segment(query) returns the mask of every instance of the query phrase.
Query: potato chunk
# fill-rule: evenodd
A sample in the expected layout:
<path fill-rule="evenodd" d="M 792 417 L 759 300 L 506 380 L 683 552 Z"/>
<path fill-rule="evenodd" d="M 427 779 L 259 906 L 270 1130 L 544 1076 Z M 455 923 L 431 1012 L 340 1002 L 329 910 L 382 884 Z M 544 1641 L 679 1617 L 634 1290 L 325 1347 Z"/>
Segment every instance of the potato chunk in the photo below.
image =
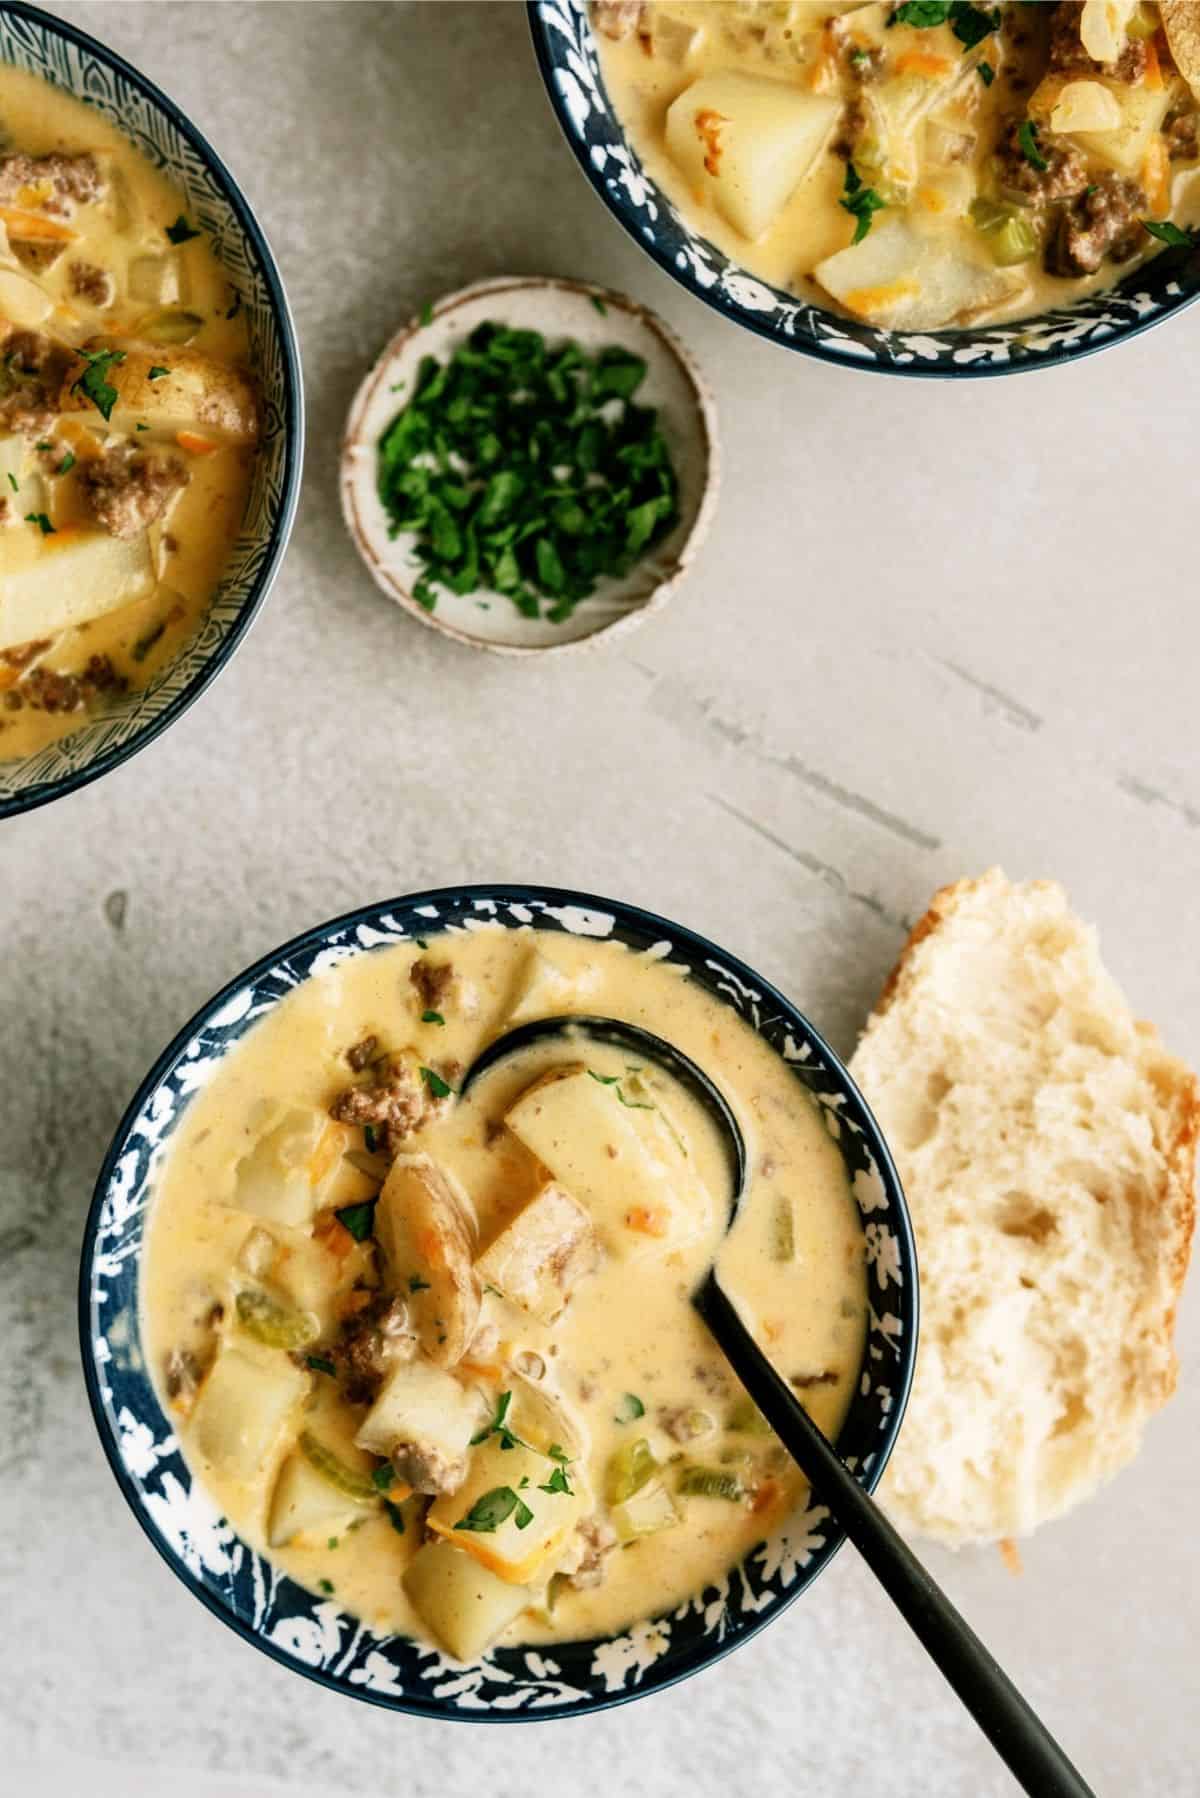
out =
<path fill-rule="evenodd" d="M 621 1099 L 617 1081 L 596 1078 L 584 1064 L 574 1064 L 553 1071 L 530 1084 L 510 1108 L 504 1121 L 523 1144 L 585 1206 L 601 1243 L 611 1253 L 629 1257 L 657 1247 L 660 1252 L 702 1229 L 710 1216 L 711 1202 L 654 1110 Z"/>
<path fill-rule="evenodd" d="M 475 1265 L 481 1281 L 493 1285 L 509 1300 L 544 1321 L 550 1321 L 563 1310 L 577 1281 L 594 1267 L 598 1244 L 588 1213 L 567 1191 L 551 1181 L 543 1185 L 499 1234 Z"/>
<path fill-rule="evenodd" d="M 1178 83 L 1164 82 L 1159 88 L 1114 84 L 1108 89 L 1119 110 L 1119 123 L 1113 128 L 1093 130 L 1077 130 L 1072 134 L 1078 144 L 1131 179 L 1140 179 L 1150 146 L 1180 90 Z"/>
<path fill-rule="evenodd" d="M 326 1539 L 366 1513 L 364 1503 L 340 1491 L 315 1469 L 303 1453 L 295 1450 L 284 1462 L 273 1490 L 268 1525 L 268 1545 L 279 1548 L 307 1535 Z"/>
<path fill-rule="evenodd" d="M 421 1355 L 441 1367 L 452 1367 L 461 1360 L 479 1322 L 480 1283 L 472 1265 L 475 1232 L 468 1201 L 450 1177 L 426 1154 L 398 1156 L 382 1189 L 376 1213 L 376 1236 L 384 1251 L 391 1281 L 407 1300 Z"/>
<path fill-rule="evenodd" d="M 89 350 L 114 349 L 123 352 L 123 360 L 109 364 L 105 378 L 118 394 L 110 422 L 114 431 L 131 433 L 139 422 L 171 435 L 183 430 L 223 442 L 244 445 L 256 443 L 259 433 L 258 398 L 251 380 L 238 369 L 190 348 L 141 347 L 131 339 L 95 339 L 86 346 Z M 77 361 L 67 372 L 59 402 L 62 412 L 95 411 L 87 395 L 73 389 L 85 366 Z"/>
<path fill-rule="evenodd" d="M 402 1580 L 407 1595 L 427 1628 L 457 1660 L 467 1662 L 478 1658 L 536 1596 L 531 1589 L 504 1581 L 471 1556 L 443 1541 L 428 1543 L 416 1553 Z"/>
<path fill-rule="evenodd" d="M 835 126 L 841 103 L 782 82 L 729 70 L 699 77 L 671 104 L 666 117 L 666 149 L 694 191 L 703 196 L 748 240 L 762 237 L 824 148 Z"/>
<path fill-rule="evenodd" d="M 427 1513 L 427 1527 L 463 1549 L 501 1579 L 514 1584 L 529 1584 L 548 1571 L 565 1549 L 585 1506 L 582 1491 L 573 1479 L 571 1493 L 540 1490 L 551 1481 L 557 1463 L 533 1449 L 518 1444 L 506 1450 L 495 1435 L 475 1450 L 465 1484 L 451 1496 L 440 1497 Z M 510 1503 L 508 1494 L 516 1494 L 516 1502 Z"/>
<path fill-rule="evenodd" d="M 397 1365 L 390 1373 L 355 1437 L 357 1447 L 390 1459 L 399 1477 L 418 1491 L 432 1493 L 454 1491 L 466 1475 L 470 1441 L 483 1422 L 483 1406 L 478 1392 L 464 1387 L 453 1375 L 422 1360 Z"/>
<path fill-rule="evenodd" d="M 295 1107 L 263 1135 L 252 1150 L 236 1164 L 234 1192 L 229 1202 L 235 1207 L 273 1222 L 294 1227 L 308 1224 L 319 1209 L 324 1193 L 337 1171 L 347 1132 L 315 1107 Z"/>
<path fill-rule="evenodd" d="M 150 594 L 155 584 L 154 562 L 145 536 L 120 541 L 100 532 L 64 528 L 47 536 L 24 525 L 0 538 L 0 649 L 54 635 Z"/>
<path fill-rule="evenodd" d="M 813 270 L 816 278 L 849 312 L 883 328 L 921 331 L 966 324 L 1014 297 L 1022 289 L 1023 277 L 1014 271 L 979 266 L 957 253 L 942 237 L 921 235 L 900 218 L 877 223 L 865 239 L 825 259 Z"/>
<path fill-rule="evenodd" d="M 189 1444 L 217 1478 L 235 1480 L 250 1486 L 265 1478 L 274 1451 L 293 1412 L 311 1387 L 311 1376 L 297 1368 L 283 1351 L 253 1351 L 225 1341 L 200 1389 L 186 1429 Z"/>

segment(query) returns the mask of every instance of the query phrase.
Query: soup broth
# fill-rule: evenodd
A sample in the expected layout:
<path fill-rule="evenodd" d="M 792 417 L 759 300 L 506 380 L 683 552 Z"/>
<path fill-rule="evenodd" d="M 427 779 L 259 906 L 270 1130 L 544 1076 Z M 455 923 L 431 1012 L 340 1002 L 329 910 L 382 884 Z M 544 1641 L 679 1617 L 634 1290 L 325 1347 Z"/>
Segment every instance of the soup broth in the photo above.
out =
<path fill-rule="evenodd" d="M 760 1340 L 826 1432 L 836 1435 L 856 1386 L 867 1317 L 862 1235 L 839 1153 L 794 1074 L 742 1020 L 671 966 L 610 942 L 493 927 L 364 955 L 312 979 L 273 1010 L 222 1062 L 181 1123 L 158 1179 L 144 1269 L 144 1337 L 191 1467 L 242 1536 L 310 1589 L 329 1593 L 376 1629 L 424 1636 L 468 1660 L 494 1640 L 548 1641 L 607 1634 L 680 1602 L 723 1574 L 802 1500 L 804 1481 L 735 1381 L 688 1301 L 712 1258 Z M 502 1061 L 459 1096 L 463 1070 L 489 1041 L 516 1022 L 582 1012 L 625 1018 L 675 1042 L 722 1086 L 745 1133 L 751 1171 L 744 1211 L 726 1239 L 731 1180 L 723 1146 L 705 1110 L 673 1080 L 584 1035 L 546 1040 Z"/>

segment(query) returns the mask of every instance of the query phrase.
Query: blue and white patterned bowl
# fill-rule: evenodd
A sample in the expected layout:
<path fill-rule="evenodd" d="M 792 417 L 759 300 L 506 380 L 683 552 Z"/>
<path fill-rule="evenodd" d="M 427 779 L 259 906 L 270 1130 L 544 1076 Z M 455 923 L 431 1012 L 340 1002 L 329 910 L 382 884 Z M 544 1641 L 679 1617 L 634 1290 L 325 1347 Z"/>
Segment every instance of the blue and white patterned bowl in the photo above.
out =
<path fill-rule="evenodd" d="M 36 74 L 96 108 L 184 191 L 189 216 L 203 229 L 241 300 L 248 326 L 252 363 L 262 396 L 264 433 L 244 520 L 211 606 L 197 634 L 148 686 L 118 701 L 68 735 L 26 759 L 0 759 L 0 819 L 37 807 L 104 775 L 154 739 L 187 709 L 231 658 L 270 590 L 290 534 L 299 489 L 304 430 L 300 364 L 293 323 L 275 259 L 246 199 L 216 152 L 170 99 L 118 55 L 65 22 L 18 0 L 0 0 L 0 61 Z"/>
<path fill-rule="evenodd" d="M 1175 313 L 1200 296 L 1200 247 L 1167 249 L 1109 290 L 1027 320 L 929 333 L 899 333 L 874 328 L 801 299 L 754 276 L 687 225 L 672 202 L 646 173 L 617 116 L 604 85 L 587 0 L 527 0 L 528 15 L 539 66 L 554 110 L 575 155 L 593 188 L 637 243 L 690 292 L 729 319 L 785 347 L 837 365 L 894 374 L 952 377 L 1001 375 L 1061 363 L 1126 340 Z"/>
<path fill-rule="evenodd" d="M 704 1667 L 763 1627 L 803 1591 L 835 1554 L 843 1536 L 824 1506 L 812 1500 L 719 1581 L 680 1608 L 639 1624 L 618 1637 L 535 1648 L 499 1648 L 468 1666 L 408 1637 L 382 1636 L 286 1577 L 241 1541 L 192 1477 L 152 1383 L 141 1346 L 139 1295 L 141 1253 L 156 1172 L 190 1099 L 247 1031 L 305 979 L 351 958 L 438 931 L 467 932 L 485 922 L 615 940 L 687 967 L 692 980 L 739 1014 L 776 1050 L 817 1103 L 842 1154 L 866 1231 L 869 1329 L 858 1389 L 837 1446 L 866 1489 L 873 1490 L 887 1462 L 906 1403 L 916 1350 L 917 1300 L 915 1252 L 903 1196 L 886 1144 L 846 1070 L 802 1014 L 754 972 L 701 937 L 634 907 L 560 889 L 469 886 L 411 896 L 360 910 L 307 932 L 237 977 L 192 1019 L 156 1062 L 122 1120 L 99 1177 L 85 1231 L 80 1280 L 80 1326 L 85 1375 L 96 1423 L 119 1485 L 150 1539 L 189 1589 L 214 1613 L 276 1660 L 330 1687 L 393 1709 L 442 1717 L 499 1720 L 574 1715 L 639 1697 Z"/>

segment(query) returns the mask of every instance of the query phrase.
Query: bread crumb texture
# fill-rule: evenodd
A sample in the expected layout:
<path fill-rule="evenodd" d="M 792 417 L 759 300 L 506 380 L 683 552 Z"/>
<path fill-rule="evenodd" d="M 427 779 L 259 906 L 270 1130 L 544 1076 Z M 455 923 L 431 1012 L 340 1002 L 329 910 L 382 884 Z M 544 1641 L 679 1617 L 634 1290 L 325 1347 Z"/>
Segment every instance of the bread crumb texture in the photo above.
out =
<path fill-rule="evenodd" d="M 1015 884 L 996 870 L 941 890 L 912 933 L 850 1064 L 896 1158 L 912 1214 L 920 1269 L 921 1329 L 912 1398 L 880 1495 L 900 1528 L 954 1546 L 1016 1538 L 1079 1503 L 1135 1456 L 1146 1420 L 1171 1395 L 1177 1374 L 1171 1334 L 1194 1224 L 1195 1148 L 1200 1101 L 1194 1074 L 1164 1050 L 1153 1027 L 1138 1021 L 1101 961 L 1096 933 L 1072 914 L 1062 888 L 1046 881 Z"/>

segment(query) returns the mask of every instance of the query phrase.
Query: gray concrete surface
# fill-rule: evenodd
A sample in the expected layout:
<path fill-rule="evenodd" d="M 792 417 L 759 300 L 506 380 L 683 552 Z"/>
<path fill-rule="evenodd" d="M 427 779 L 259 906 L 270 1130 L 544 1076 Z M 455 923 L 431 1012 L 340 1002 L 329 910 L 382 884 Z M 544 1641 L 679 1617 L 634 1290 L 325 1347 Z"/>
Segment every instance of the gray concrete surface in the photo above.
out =
<path fill-rule="evenodd" d="M 999 861 L 1014 875 L 1054 874 L 1102 927 L 1109 963 L 1177 1050 L 1200 1060 L 1200 772 L 1196 752 L 1196 436 L 1200 309 L 1133 344 L 1066 370 L 982 385 L 914 385 L 811 365 L 737 333 L 672 286 L 611 223 L 578 176 L 543 101 L 518 5 L 161 4 L 60 8 L 145 68 L 191 111 L 242 180 L 278 251 L 302 336 L 312 428 L 305 491 L 292 549 L 270 605 L 230 671 L 166 738 L 99 785 L 5 828 L 0 839 L 0 1654 L 0 1742 L 25 1791 L 442 1794 L 688 1794 L 886 1791 L 890 1798 L 998 1798 L 1014 1789 L 848 1551 L 791 1614 L 719 1668 L 668 1694 L 596 1720 L 487 1733 L 399 1719 L 316 1689 L 254 1654 L 203 1612 L 151 1553 L 108 1476 L 87 1414 L 75 1349 L 74 1286 L 79 1232 L 99 1159 L 131 1090 L 161 1045 L 221 981 L 295 930 L 359 901 L 467 877 L 571 883 L 652 905 L 713 935 L 783 985 L 846 1050 L 910 920 L 939 882 Z M 458 650 L 400 616 L 358 567 L 338 519 L 334 474 L 341 419 L 363 369 L 395 323 L 430 295 L 475 277 L 512 271 L 574 274 L 612 283 L 659 307 L 705 362 L 722 410 L 727 471 L 722 506 L 700 566 L 664 616 L 615 650 L 541 667 L 510 666 Z M 1192 1293 L 1181 1311 L 1182 1386 L 1135 1467 L 1086 1509 L 1033 1540 L 1019 1581 L 991 1554 L 931 1555 L 933 1568 L 1104 1793 L 1150 1798 L 1195 1791 L 1200 1740 L 1200 1315 Z"/>

